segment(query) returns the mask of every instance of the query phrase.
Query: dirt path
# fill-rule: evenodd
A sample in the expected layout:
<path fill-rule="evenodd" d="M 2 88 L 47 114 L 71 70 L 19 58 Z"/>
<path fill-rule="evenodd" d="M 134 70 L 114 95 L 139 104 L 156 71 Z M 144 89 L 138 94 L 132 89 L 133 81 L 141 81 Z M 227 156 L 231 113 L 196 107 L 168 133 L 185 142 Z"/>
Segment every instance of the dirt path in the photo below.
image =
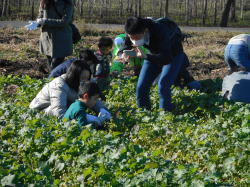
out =
<path fill-rule="evenodd" d="M 224 28 L 220 27 L 198 27 L 185 26 L 181 27 L 182 30 L 188 32 L 211 32 L 209 31 L 218 32 L 220 31 L 225 32 L 239 32 L 243 33 L 250 32 L 250 28 L 238 28 L 228 27 Z M 108 30 L 123 30 L 124 25 L 110 24 L 85 24 L 90 28 Z M 0 21 L 0 28 L 7 27 L 17 28 L 24 27 L 27 23 L 28 25 L 28 21 Z M 79 26 L 81 26 L 80 23 Z"/>

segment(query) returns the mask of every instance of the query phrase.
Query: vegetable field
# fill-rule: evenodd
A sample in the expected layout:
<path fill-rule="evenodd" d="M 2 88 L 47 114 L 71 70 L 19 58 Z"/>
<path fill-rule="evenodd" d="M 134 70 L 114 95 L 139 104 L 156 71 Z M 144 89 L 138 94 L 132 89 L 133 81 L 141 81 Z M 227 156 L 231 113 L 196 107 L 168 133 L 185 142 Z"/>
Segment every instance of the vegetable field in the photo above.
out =
<path fill-rule="evenodd" d="M 151 96 L 153 107 L 151 112 L 136 108 L 135 93 L 136 78 L 119 78 L 112 81 L 112 87 L 107 94 L 106 103 L 113 115 L 112 120 L 105 124 L 106 130 L 97 131 L 90 126 L 80 127 L 74 122 L 65 122 L 52 117 L 46 116 L 42 113 L 28 109 L 28 104 L 38 91 L 49 80 L 45 79 L 33 79 L 27 76 L 9 76 L 0 76 L 1 99 L 0 110 L 0 139 L 1 143 L 0 158 L 0 173 L 1 185 L 12 185 L 33 184 L 37 186 L 66 185 L 107 186 L 174 186 L 178 185 L 189 186 L 249 186 L 249 143 L 250 105 L 228 102 L 221 97 L 219 92 L 221 83 L 220 79 L 203 81 L 203 86 L 207 88 L 204 92 L 181 90 L 177 87 L 173 89 L 173 98 L 176 108 L 173 114 L 158 110 L 158 100 L 157 88 L 153 87 Z"/>
<path fill-rule="evenodd" d="M 28 34 L 25 30 L 1 29 L 0 34 L 0 141 L 0 186 L 143 186 L 209 186 L 250 186 L 250 161 L 249 157 L 250 149 L 250 105 L 246 104 L 229 102 L 220 96 L 222 80 L 226 73 L 226 67 L 223 61 L 223 49 L 228 40 L 235 33 L 189 33 L 193 36 L 184 46 L 191 62 L 190 70 L 197 80 L 201 80 L 203 90 L 199 92 L 186 89 L 182 90 L 177 87 L 173 88 L 173 101 L 176 107 L 173 113 L 164 112 L 158 109 L 158 99 L 157 86 L 152 87 L 151 93 L 152 111 L 138 109 L 136 105 L 135 90 L 137 79 L 126 72 L 125 76 L 121 76 L 112 80 L 111 87 L 105 94 L 106 98 L 105 102 L 114 117 L 109 122 L 105 123 L 105 130 L 95 130 L 91 126 L 79 127 L 75 121 L 67 122 L 28 108 L 30 102 L 44 85 L 50 80 L 46 78 L 46 72 L 41 65 L 45 64 L 45 58 L 38 53 L 38 44 L 39 30 Z M 115 32 L 93 31 L 86 30 L 81 32 L 84 39 L 75 46 L 74 55 L 83 47 L 96 48 L 96 43 L 101 35 L 113 37 L 123 31 Z"/>

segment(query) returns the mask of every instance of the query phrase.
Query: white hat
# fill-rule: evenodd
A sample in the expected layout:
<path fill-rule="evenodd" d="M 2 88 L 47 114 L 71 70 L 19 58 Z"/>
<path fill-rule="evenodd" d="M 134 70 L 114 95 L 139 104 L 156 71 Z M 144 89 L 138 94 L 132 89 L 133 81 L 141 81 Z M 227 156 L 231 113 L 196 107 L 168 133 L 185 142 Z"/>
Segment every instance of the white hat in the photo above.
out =
<path fill-rule="evenodd" d="M 124 44 L 124 40 L 122 38 L 118 37 L 116 37 L 114 41 L 114 45 L 117 45 L 115 46 L 119 45 L 123 45 Z"/>

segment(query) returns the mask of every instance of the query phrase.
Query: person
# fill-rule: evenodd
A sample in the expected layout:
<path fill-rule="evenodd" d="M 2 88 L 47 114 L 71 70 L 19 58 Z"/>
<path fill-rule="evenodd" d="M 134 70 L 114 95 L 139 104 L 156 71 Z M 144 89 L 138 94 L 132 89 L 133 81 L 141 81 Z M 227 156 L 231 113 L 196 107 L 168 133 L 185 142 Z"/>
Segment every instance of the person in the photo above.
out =
<path fill-rule="evenodd" d="M 113 74 L 117 74 L 121 73 L 124 69 L 125 68 L 125 64 L 119 60 L 120 58 L 120 57 L 118 53 L 123 44 L 124 44 L 125 40 L 126 34 L 123 33 L 116 36 L 114 40 L 114 48 L 112 53 L 113 55 L 113 60 L 110 71 L 112 75 Z M 132 67 L 134 75 L 135 76 L 139 76 L 140 71 L 143 63 L 143 59 L 135 57 L 131 57 L 128 64 Z M 145 47 L 141 46 L 141 50 L 144 50 L 145 53 L 147 53 L 149 52 Z"/>
<path fill-rule="evenodd" d="M 229 100 L 237 102 L 250 103 L 250 93 L 249 95 L 250 87 L 250 72 L 244 71 L 237 71 L 239 72 L 234 72 L 231 74 L 224 77 L 222 85 L 222 93 L 221 93 L 223 97 Z"/>
<path fill-rule="evenodd" d="M 78 98 L 78 90 L 80 83 L 85 81 L 90 80 L 91 75 L 91 71 L 88 65 L 83 61 L 78 60 L 73 62 L 69 68 L 66 73 L 54 79 L 50 82 L 45 85 L 42 89 L 32 101 L 29 106 L 32 109 L 42 110 L 46 114 L 55 116 L 61 118 L 63 117 L 67 109 L 70 105 L 72 103 Z M 109 114 L 104 105 L 99 100 L 93 108 L 94 112 L 99 112 L 103 108 Z"/>
<path fill-rule="evenodd" d="M 138 107 L 145 108 L 149 110 L 151 109 L 149 94 L 150 88 L 152 84 L 158 75 L 160 75 L 158 83 L 159 101 L 159 107 L 167 111 L 173 111 L 174 107 L 171 100 L 171 87 L 186 64 L 185 63 L 186 54 L 184 52 L 182 44 L 183 36 L 178 26 L 172 21 L 166 18 L 159 20 L 153 21 L 155 20 L 136 17 L 131 17 L 127 19 L 125 26 L 125 31 L 127 34 L 124 45 L 120 51 L 121 52 L 126 49 L 132 46 L 135 52 L 137 57 L 144 59 L 144 61 L 139 77 L 136 89 L 136 94 Z M 143 46 L 150 50 L 150 54 L 145 54 L 138 46 Z M 122 57 L 126 62 L 130 57 L 123 52 Z"/>
<path fill-rule="evenodd" d="M 105 120 L 110 118 L 104 114 L 103 115 L 101 111 L 98 117 L 93 115 L 87 114 L 86 112 L 86 108 L 92 108 L 96 103 L 100 94 L 100 91 L 97 84 L 96 83 L 87 81 L 88 82 L 81 83 L 80 85 L 78 94 L 79 98 L 73 103 L 70 106 L 67 110 L 64 116 L 65 119 L 70 120 L 76 119 L 79 125 L 83 126 L 88 124 L 89 123 L 93 123 L 99 126 L 101 126 L 104 121 Z"/>
<path fill-rule="evenodd" d="M 250 69 L 250 34 L 239 34 L 241 35 L 237 35 L 230 39 L 224 51 L 224 59 L 226 63 L 229 67 L 229 70 L 232 72 L 230 73 L 237 71 L 238 68 L 245 68 L 249 73 Z"/>
<path fill-rule="evenodd" d="M 113 46 L 113 41 L 111 38 L 107 37 L 102 37 L 99 39 L 98 46 L 98 51 L 95 52 L 95 54 L 99 62 L 98 63 L 96 66 L 95 72 L 93 80 L 95 80 L 97 83 L 101 91 L 102 91 L 106 90 L 109 86 L 110 80 L 110 64 L 112 60 L 112 55 L 111 51 Z"/>
<path fill-rule="evenodd" d="M 96 65 L 98 62 L 97 58 L 92 50 L 88 49 L 84 49 L 79 52 L 79 57 L 72 58 L 68 60 L 65 61 L 59 65 L 51 71 L 48 77 L 50 78 L 54 78 L 60 76 L 65 73 L 66 73 L 67 70 L 74 61 L 79 60 L 85 61 L 89 66 L 91 70 L 93 76 L 94 72 L 95 74 L 95 69 Z"/>
<path fill-rule="evenodd" d="M 41 27 L 41 32 L 39 44 L 39 49 L 41 53 L 47 56 L 49 68 L 52 70 L 57 66 L 63 62 L 66 57 L 71 55 L 73 50 L 72 31 L 70 24 L 72 23 L 73 11 L 73 0 L 41 0 L 40 3 L 39 12 L 37 20 L 33 24 L 35 23 L 37 27 Z"/>
<path fill-rule="evenodd" d="M 250 96 L 249 92 L 250 88 L 250 35 L 248 34 L 239 34 L 241 35 L 237 35 L 230 39 L 226 47 L 225 46 L 224 57 L 225 61 L 229 68 L 229 73 L 228 75 L 224 77 L 222 85 L 222 94 L 226 99 L 239 102 L 250 103 Z"/>

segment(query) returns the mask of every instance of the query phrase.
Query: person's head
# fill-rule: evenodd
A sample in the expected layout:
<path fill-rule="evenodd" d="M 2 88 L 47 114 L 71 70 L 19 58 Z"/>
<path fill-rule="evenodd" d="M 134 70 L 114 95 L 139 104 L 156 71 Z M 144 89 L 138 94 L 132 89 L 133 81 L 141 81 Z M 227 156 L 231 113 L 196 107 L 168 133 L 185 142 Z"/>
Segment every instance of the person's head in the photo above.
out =
<path fill-rule="evenodd" d="M 102 37 L 99 39 L 98 46 L 98 47 L 101 53 L 105 55 L 109 54 L 111 52 L 113 44 L 113 40 L 111 38 L 107 37 Z"/>
<path fill-rule="evenodd" d="M 85 49 L 81 51 L 80 51 L 79 55 L 79 59 L 86 62 L 89 66 L 93 64 L 98 64 L 98 60 L 93 51 L 89 49 Z"/>
<path fill-rule="evenodd" d="M 99 88 L 97 84 L 93 82 L 87 81 L 88 82 L 81 83 L 79 87 L 78 96 L 79 94 L 79 99 L 86 104 L 87 107 L 93 107 L 95 105 L 100 94 L 100 92 Z"/>
<path fill-rule="evenodd" d="M 129 18 L 128 18 L 125 24 L 125 31 L 128 35 L 132 43 L 136 46 L 142 46 L 145 42 L 145 34 L 148 30 L 145 23 L 145 20 L 141 18 L 137 17 L 131 17 Z"/>
<path fill-rule="evenodd" d="M 78 91 L 78 89 L 81 81 L 82 82 L 90 80 L 91 75 L 91 71 L 88 65 L 85 61 L 80 60 L 76 60 L 71 64 L 66 73 L 66 77 L 65 80 L 69 86 L 71 88 L 75 90 L 76 91 Z"/>

